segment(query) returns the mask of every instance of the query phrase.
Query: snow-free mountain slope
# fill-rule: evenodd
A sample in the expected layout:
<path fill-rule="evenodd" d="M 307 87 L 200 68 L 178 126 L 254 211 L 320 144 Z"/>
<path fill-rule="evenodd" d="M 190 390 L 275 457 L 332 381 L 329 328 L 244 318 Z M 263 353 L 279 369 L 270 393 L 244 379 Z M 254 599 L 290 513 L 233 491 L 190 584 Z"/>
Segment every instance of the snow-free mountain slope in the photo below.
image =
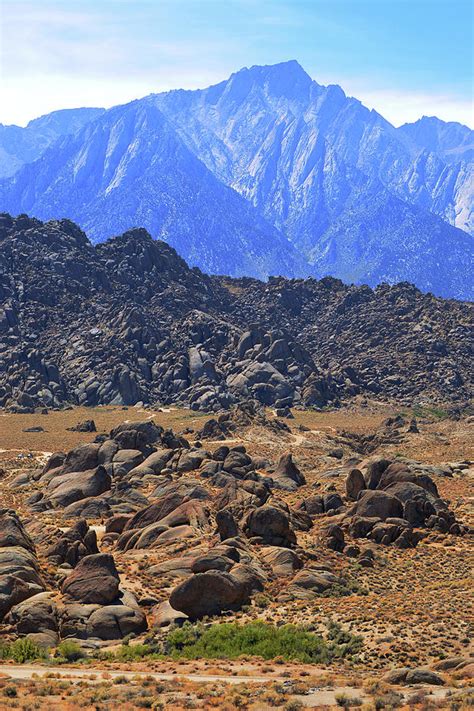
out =
<path fill-rule="evenodd" d="M 73 133 L 101 114 L 105 109 L 89 108 L 59 110 L 30 121 L 25 128 L 14 125 L 0 125 L 0 178 L 11 176 L 25 164 L 33 161 L 40 157 L 49 146 L 61 136 Z"/>
<path fill-rule="evenodd" d="M 333 221 L 310 254 L 310 258 L 317 276 L 336 275 L 346 283 L 366 283 L 372 286 L 382 283 L 413 282 L 422 290 L 442 296 L 473 300 L 474 294 L 472 275 L 474 271 L 474 253 L 472 236 L 447 224 L 434 215 L 427 213 L 421 215 L 419 210 L 383 190 L 377 181 L 373 180 L 369 185 L 365 184 L 362 193 L 353 190 L 340 217 Z"/>
<path fill-rule="evenodd" d="M 466 126 L 457 122 L 445 122 L 434 116 L 422 116 L 417 122 L 403 124 L 398 130 L 406 135 L 421 148 L 436 153 L 447 162 L 457 162 L 461 160 L 474 160 L 474 131 Z"/>
<path fill-rule="evenodd" d="M 309 202 L 318 209 L 325 203 L 317 188 L 309 193 L 317 160 L 325 144 L 346 162 L 381 181 L 386 188 L 403 199 L 440 216 L 445 220 L 467 231 L 474 231 L 472 215 L 465 205 L 473 200 L 472 175 L 464 164 L 454 163 L 448 167 L 440 155 L 427 150 L 403 131 L 395 128 L 379 114 L 366 108 L 356 99 L 348 97 L 338 85 L 319 86 L 296 61 L 266 67 L 257 66 L 237 72 L 226 81 L 202 91 L 178 91 L 157 95 L 154 99 L 171 121 L 177 125 L 184 139 L 213 172 L 249 199 L 282 229 L 287 229 L 287 216 L 291 224 L 287 233 L 297 240 L 298 224 L 294 226 L 293 211 L 300 212 Z"/>

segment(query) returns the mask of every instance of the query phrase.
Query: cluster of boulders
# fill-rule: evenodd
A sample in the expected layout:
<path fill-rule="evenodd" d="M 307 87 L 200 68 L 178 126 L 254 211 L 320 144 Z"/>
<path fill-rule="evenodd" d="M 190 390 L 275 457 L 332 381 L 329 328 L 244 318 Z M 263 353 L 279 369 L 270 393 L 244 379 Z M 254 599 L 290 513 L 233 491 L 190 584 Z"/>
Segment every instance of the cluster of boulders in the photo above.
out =
<path fill-rule="evenodd" d="M 356 502 L 346 514 L 346 528 L 354 538 L 368 538 L 378 543 L 393 544 L 400 548 L 415 547 L 423 535 L 417 529 L 429 528 L 444 533 L 459 535 L 463 533 L 463 527 L 456 521 L 454 513 L 449 509 L 447 503 L 440 497 L 435 483 L 429 475 L 415 473 L 407 462 L 401 462 L 379 459 L 372 462 L 367 469 L 364 478 L 358 470 L 352 470 L 348 476 L 346 488 L 350 498 L 356 498 Z"/>
<path fill-rule="evenodd" d="M 56 590 L 46 590 L 34 544 L 22 523 L 14 511 L 4 509 L 0 514 L 0 621 L 5 625 L 5 631 L 14 630 L 17 635 L 27 635 L 42 646 L 55 646 L 61 638 L 108 640 L 121 639 L 129 633 L 139 634 L 147 629 L 146 617 L 132 594 L 120 588 L 120 580 L 112 555 L 98 553 L 95 532 L 88 527 L 86 521 L 78 521 L 74 527 L 64 532 L 57 530 L 56 543 L 45 552 L 48 559 L 57 565 L 60 595 Z"/>
<path fill-rule="evenodd" d="M 367 539 L 378 544 L 388 545 L 392 544 L 399 548 L 413 548 L 425 537 L 427 529 L 462 536 L 468 529 L 457 521 L 447 502 L 441 498 L 433 478 L 427 473 L 417 471 L 417 463 L 408 461 L 393 461 L 385 459 L 374 459 L 368 463 L 364 474 L 357 468 L 350 469 L 345 480 L 346 502 L 336 492 L 311 497 L 300 503 L 301 508 L 314 515 L 325 512 L 333 515 L 331 524 L 324 529 L 324 542 L 327 548 L 354 557 L 361 556 L 360 564 L 371 567 L 373 556 L 352 543 L 347 543 L 346 536 L 356 539 Z"/>
<path fill-rule="evenodd" d="M 305 280 L 269 279 L 268 284 L 256 280 L 206 276 L 197 269 L 190 269 L 173 249 L 137 228 L 94 248 L 77 226 L 67 220 L 44 223 L 24 215 L 14 218 L 4 213 L 0 220 L 0 405 L 22 413 L 76 402 L 80 405 L 154 403 L 178 403 L 206 411 L 219 411 L 252 398 L 285 414 L 291 405 L 324 406 L 360 394 L 411 399 L 423 397 L 461 402 L 467 400 L 473 383 L 470 362 L 470 305 L 424 295 L 408 284 L 376 288 L 348 286 L 335 279 Z"/>
<path fill-rule="evenodd" d="M 12 607 L 4 622 L 16 630 L 17 635 L 27 634 L 42 646 L 55 646 L 60 639 L 73 639 L 82 643 L 86 640 L 106 641 L 119 640 L 130 634 L 139 634 L 147 629 L 146 616 L 131 593 L 120 588 L 120 579 L 112 556 L 100 553 L 84 556 L 73 570 L 68 570 L 60 587 L 60 595 L 54 592 L 45 592 L 30 597 L 20 604 Z"/>
<path fill-rule="evenodd" d="M 290 452 L 274 462 L 250 455 L 243 445 L 206 447 L 148 421 L 125 422 L 90 444 L 81 445 L 66 453 L 53 453 L 41 470 L 29 470 L 15 478 L 15 487 L 35 487 L 27 502 L 33 518 L 24 526 L 13 511 L 0 512 L 0 619 L 18 634 L 34 634 L 39 643 L 51 645 L 66 637 L 98 644 L 143 632 L 149 623 L 159 626 L 238 610 L 280 578 L 288 579 L 278 597 L 279 601 L 304 600 L 348 589 L 348 582 L 321 553 L 328 552 L 354 557 L 361 566 L 372 567 L 375 563 L 374 546 L 392 544 L 400 548 L 415 547 L 429 529 L 460 536 L 466 531 L 440 496 L 428 468 L 406 460 L 371 459 L 364 467 L 347 469 L 344 494 L 336 492 L 332 483 L 316 495 Z M 115 559 L 119 555 L 131 560 L 153 552 L 154 562 L 148 565 L 145 574 L 165 583 L 166 599 L 135 596 L 121 586 Z M 47 588 L 36 556 L 33 538 L 54 570 L 60 594 Z M 72 523 L 67 529 L 43 524 L 34 512 L 52 512 Z M 96 528 L 88 525 L 86 518 L 100 518 L 105 522 L 99 546 Z M 295 505 L 289 505 L 284 495 L 292 499 L 303 486 L 305 494 Z M 310 546 L 300 544 L 304 533 L 312 537 Z M 324 520 L 314 536 L 315 520 Z M 148 620 L 142 608 L 149 608 Z"/>
<path fill-rule="evenodd" d="M 378 544 L 388 545 L 392 544 L 399 548 L 413 548 L 425 537 L 428 530 L 462 536 L 469 529 L 457 521 L 454 513 L 440 496 L 435 482 L 428 472 L 439 473 L 436 467 L 422 466 L 412 461 L 375 458 L 368 462 L 364 474 L 359 468 L 348 468 L 345 480 L 345 499 L 335 491 L 310 496 L 302 500 L 297 506 L 311 516 L 326 514 L 331 515 L 331 523 L 324 528 L 322 539 L 326 548 L 353 557 L 360 557 L 359 562 L 366 567 L 373 567 L 373 555 L 367 547 L 361 551 L 360 546 L 346 539 L 365 539 Z"/>
<path fill-rule="evenodd" d="M 211 439 L 212 440 L 224 440 L 230 438 L 239 432 L 250 426 L 254 427 L 257 426 L 279 435 L 283 432 L 291 432 L 290 428 L 287 423 L 278 417 L 291 417 L 291 412 L 287 406 L 282 410 L 276 409 L 277 418 L 272 418 L 268 417 L 264 406 L 259 403 L 258 400 L 250 399 L 239 403 L 228 411 L 224 411 L 217 416 L 207 420 L 201 429 L 196 432 L 196 436 L 201 440 Z"/>
<path fill-rule="evenodd" d="M 54 541 L 46 550 L 46 557 L 53 563 L 59 565 L 66 563 L 74 568 L 81 559 L 87 556 L 98 554 L 97 537 L 95 530 L 89 528 L 85 519 L 79 519 L 73 526 L 65 531 L 58 531 Z"/>
<path fill-rule="evenodd" d="M 250 457 L 243 446 L 219 446 L 211 452 L 150 422 L 124 423 L 112 431 L 108 438 L 98 435 L 95 442 L 77 447 L 68 453 L 54 452 L 41 470 L 17 476 L 17 486 L 35 486 L 36 492 L 27 499 L 32 512 L 54 511 L 66 518 L 77 519 L 70 528 L 62 529 L 33 520 L 27 524 L 50 564 L 56 566 L 61 596 L 45 590 L 31 540 L 17 516 L 7 511 L 2 521 L 8 545 L 22 546 L 18 555 L 26 569 L 15 581 L 16 588 L 8 578 L 3 585 L 7 597 L 2 609 L 3 621 L 19 634 L 33 634 L 38 642 L 51 645 L 63 638 L 102 641 L 122 638 L 131 632 L 138 634 L 147 627 L 146 617 L 133 595 L 122 589 L 113 555 L 100 553 L 95 530 L 81 517 L 85 511 L 106 518 L 103 542 L 119 551 L 134 552 L 167 549 L 189 540 L 192 553 L 149 567 L 152 575 L 166 575 L 177 571 L 182 580 L 170 593 L 169 600 L 157 605 L 152 614 L 159 624 L 239 609 L 272 578 L 291 575 L 305 564 L 296 549 L 296 530 L 309 530 L 312 521 L 305 513 L 291 510 L 285 502 L 271 496 L 274 491 L 292 491 L 306 482 L 290 455 L 283 456 L 276 464 Z M 153 490 L 145 498 L 141 489 Z"/>

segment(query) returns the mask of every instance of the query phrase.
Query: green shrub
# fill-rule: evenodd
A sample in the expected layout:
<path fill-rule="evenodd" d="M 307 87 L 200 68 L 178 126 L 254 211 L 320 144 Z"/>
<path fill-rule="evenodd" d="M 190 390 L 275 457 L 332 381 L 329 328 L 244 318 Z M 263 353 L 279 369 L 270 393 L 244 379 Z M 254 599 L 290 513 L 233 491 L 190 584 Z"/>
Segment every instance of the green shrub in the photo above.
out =
<path fill-rule="evenodd" d="M 389 709 L 393 710 L 399 707 L 403 704 L 403 696 L 396 692 L 388 692 L 388 693 L 381 695 L 375 697 L 373 701 L 374 706 L 377 711 L 384 709 Z"/>
<path fill-rule="evenodd" d="M 208 628 L 187 623 L 181 628 L 172 631 L 168 634 L 165 645 L 165 653 L 175 658 L 195 659 L 200 658 L 218 658 L 235 659 L 244 655 L 261 657 L 265 659 L 274 659 L 279 656 L 286 661 L 300 661 L 306 663 L 327 663 L 334 659 L 351 655 L 360 650 L 361 640 L 335 626 L 332 629 L 333 638 L 326 641 L 321 637 L 298 626 L 290 624 L 279 627 L 260 621 L 245 624 L 233 623 L 215 624 Z"/>
<path fill-rule="evenodd" d="M 18 693 L 17 688 L 14 686 L 6 686 L 3 691 L 4 695 L 9 698 L 13 698 L 17 697 Z"/>
<path fill-rule="evenodd" d="M 37 645 L 29 638 L 26 637 L 24 638 L 20 638 L 9 644 L 2 644 L 0 648 L 0 658 L 7 659 L 11 659 L 16 662 L 21 664 L 27 662 L 45 658 L 47 653 Z"/>
<path fill-rule="evenodd" d="M 412 411 L 413 416 L 417 418 L 435 418 L 441 420 L 448 418 L 448 412 L 438 407 L 432 407 L 417 405 L 417 404 L 413 406 Z"/>
<path fill-rule="evenodd" d="M 296 699 L 292 700 L 290 700 L 286 703 L 284 707 L 284 711 L 299 711 L 304 708 L 304 706 L 302 702 Z"/>
<path fill-rule="evenodd" d="M 57 651 L 57 655 L 62 658 L 69 662 L 74 662 L 84 657 L 85 656 L 83 651 L 77 643 L 71 640 L 63 640 L 58 646 Z"/>
<path fill-rule="evenodd" d="M 123 684 L 127 684 L 129 681 L 127 677 L 128 676 L 121 674 L 123 675 L 119 675 L 113 678 L 113 683 L 116 684 L 120 685 Z"/>
<path fill-rule="evenodd" d="M 340 624 L 330 621 L 328 624 L 328 638 L 330 647 L 334 658 L 341 658 L 350 657 L 358 653 L 362 647 L 362 638 L 344 630 Z"/>
<path fill-rule="evenodd" d="M 341 584 L 337 583 L 332 585 L 329 589 L 322 593 L 321 592 L 321 597 L 342 597 L 349 596 L 354 594 L 363 595 L 367 595 L 368 591 L 364 588 L 355 580 L 348 580 Z"/>
<path fill-rule="evenodd" d="M 266 609 L 270 604 L 270 598 L 266 595 L 262 593 L 257 593 L 259 594 L 255 595 L 254 601 L 256 606 L 262 609 Z"/>
<path fill-rule="evenodd" d="M 151 646 L 147 644 L 138 644 L 132 645 L 128 644 L 122 644 L 121 646 L 115 654 L 115 658 L 121 661 L 132 661 L 142 659 L 142 658 L 151 656 L 153 654 L 153 650 Z"/>

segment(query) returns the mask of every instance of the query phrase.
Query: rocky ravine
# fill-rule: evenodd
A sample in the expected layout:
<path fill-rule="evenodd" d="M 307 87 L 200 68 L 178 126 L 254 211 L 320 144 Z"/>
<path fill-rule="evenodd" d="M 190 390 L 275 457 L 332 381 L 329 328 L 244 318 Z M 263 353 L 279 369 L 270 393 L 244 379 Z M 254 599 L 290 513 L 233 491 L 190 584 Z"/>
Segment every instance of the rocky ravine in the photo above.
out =
<path fill-rule="evenodd" d="M 25 216 L 14 217 L 4 214 L 0 218 L 0 406 L 22 412 L 74 403 L 87 404 L 182 403 L 196 409 L 217 411 L 250 398 L 284 411 L 288 405 L 323 406 L 362 394 L 409 403 L 430 400 L 463 404 L 472 393 L 472 305 L 436 298 L 406 283 L 375 288 L 348 286 L 335 279 L 288 280 L 277 276 L 264 283 L 256 280 L 209 276 L 191 268 L 165 243 L 152 240 L 146 230 L 136 229 L 94 247 L 79 228 L 69 221 L 43 223 Z"/>

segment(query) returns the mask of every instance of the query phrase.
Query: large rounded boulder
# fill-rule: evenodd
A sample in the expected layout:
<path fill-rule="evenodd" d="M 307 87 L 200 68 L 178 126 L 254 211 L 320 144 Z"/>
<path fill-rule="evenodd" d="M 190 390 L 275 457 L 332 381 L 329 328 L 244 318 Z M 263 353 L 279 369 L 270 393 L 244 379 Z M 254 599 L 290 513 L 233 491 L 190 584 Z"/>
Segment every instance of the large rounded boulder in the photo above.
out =
<path fill-rule="evenodd" d="M 81 559 L 74 570 L 64 581 L 62 585 L 62 591 L 65 599 L 80 602 L 86 604 L 94 604 L 105 605 L 115 600 L 119 592 L 119 576 L 112 555 L 101 553 L 94 555 L 90 555 Z"/>
<path fill-rule="evenodd" d="M 244 525 L 245 532 L 249 538 L 259 538 L 264 544 L 279 546 L 288 546 L 296 543 L 296 536 L 290 525 L 290 520 L 288 514 L 283 510 L 274 506 L 268 505 L 255 509 L 248 515 Z"/>
<path fill-rule="evenodd" d="M 354 468 L 350 470 L 349 474 L 347 476 L 345 486 L 346 484 L 346 493 L 347 497 L 351 500 L 356 501 L 361 491 L 366 490 L 366 483 L 362 473 L 359 469 Z"/>
<path fill-rule="evenodd" d="M 191 619 L 199 619 L 205 616 L 219 615 L 223 610 L 230 610 L 237 609 L 243 604 L 241 587 L 228 573 L 215 570 L 211 570 L 193 575 L 175 588 L 171 593 L 170 602 L 172 608 L 184 613 Z"/>
<path fill-rule="evenodd" d="M 360 494 L 359 498 L 351 512 L 354 515 L 366 518 L 377 518 L 383 520 L 390 518 L 403 518 L 403 506 L 401 501 L 396 497 L 384 491 L 372 490 L 368 490 Z"/>
<path fill-rule="evenodd" d="M 305 477 L 293 461 L 291 452 L 282 456 L 279 461 L 275 470 L 271 476 L 275 487 L 278 488 L 289 491 L 293 491 L 306 483 Z"/>

